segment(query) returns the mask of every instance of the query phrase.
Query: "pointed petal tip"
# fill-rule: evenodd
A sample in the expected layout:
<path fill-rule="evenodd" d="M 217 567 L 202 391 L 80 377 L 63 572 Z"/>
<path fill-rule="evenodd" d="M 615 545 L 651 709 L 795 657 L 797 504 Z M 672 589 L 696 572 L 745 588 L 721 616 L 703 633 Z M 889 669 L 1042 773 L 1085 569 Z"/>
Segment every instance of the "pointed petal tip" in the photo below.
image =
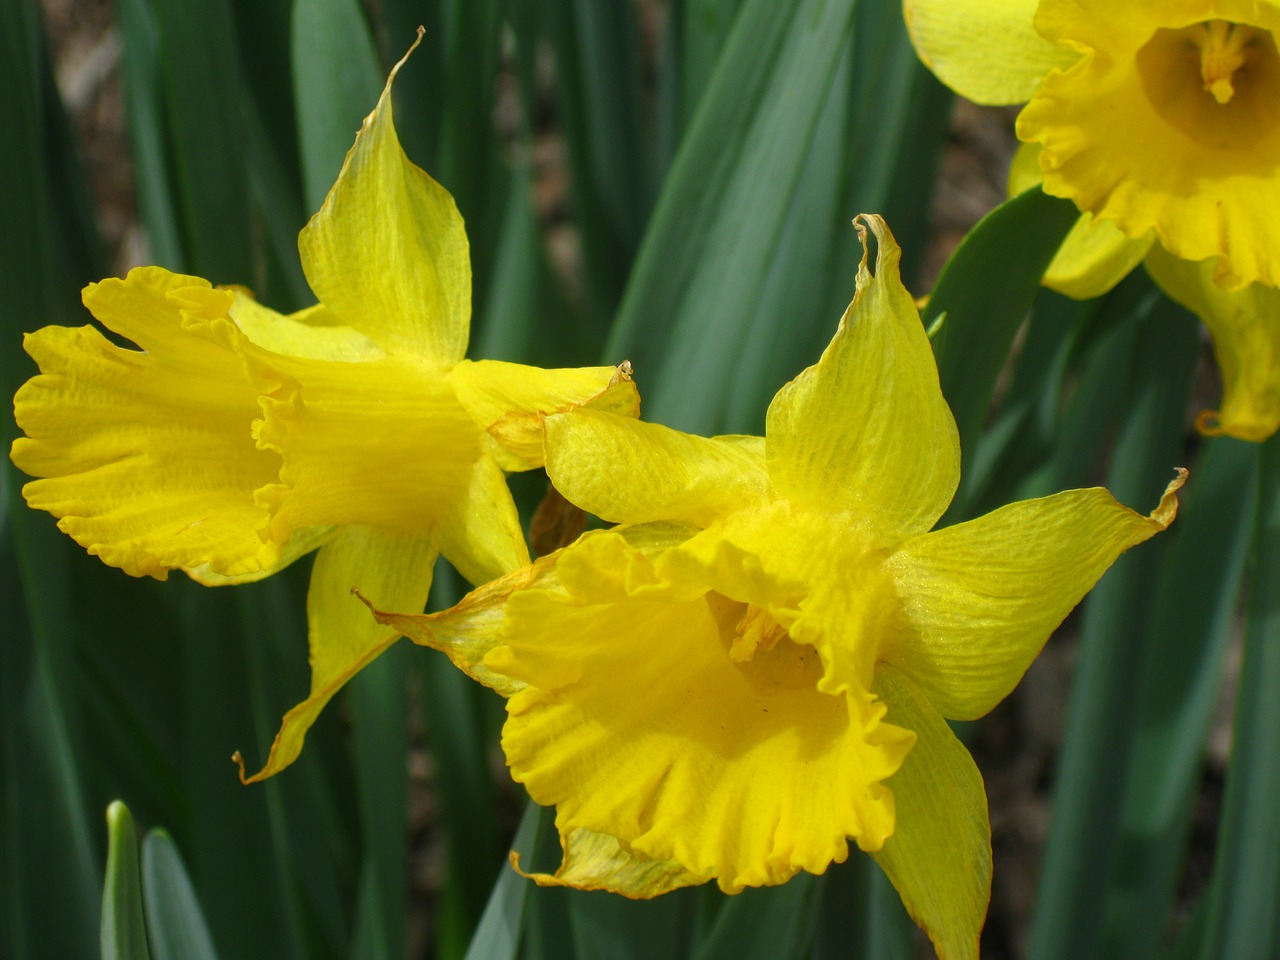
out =
<path fill-rule="evenodd" d="M 1150 514 L 1150 518 L 1163 528 L 1167 528 L 1173 521 L 1177 515 L 1178 505 L 1177 493 L 1183 486 L 1189 477 L 1189 471 L 1183 467 L 1177 467 L 1175 478 L 1169 482 L 1156 509 Z"/>

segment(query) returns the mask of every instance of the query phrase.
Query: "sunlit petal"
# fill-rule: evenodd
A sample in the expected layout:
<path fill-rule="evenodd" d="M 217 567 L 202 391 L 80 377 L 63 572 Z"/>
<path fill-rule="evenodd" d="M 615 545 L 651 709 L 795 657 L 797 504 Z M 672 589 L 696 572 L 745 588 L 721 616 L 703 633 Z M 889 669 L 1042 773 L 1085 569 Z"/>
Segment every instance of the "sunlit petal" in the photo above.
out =
<path fill-rule="evenodd" d="M 877 253 L 875 277 L 868 271 L 866 249 L 859 267 L 855 298 L 821 359 L 780 390 L 769 407 L 766 425 L 766 456 L 772 484 L 781 496 L 812 507 L 817 511 L 873 518 L 885 536 L 899 538 L 930 529 L 947 507 L 959 481 L 959 446 L 955 423 L 941 392 L 933 353 L 914 302 L 899 280 L 900 250 L 881 218 L 867 216 L 860 218 L 876 237 Z M 865 228 L 858 226 L 865 243 Z"/>
<path fill-rule="evenodd" d="M 547 419 L 547 471 L 553 483 L 574 504 L 610 522 L 638 523 L 661 519 L 705 525 L 730 512 L 762 499 L 768 484 L 762 440 L 754 437 L 696 437 L 655 424 L 588 410 Z"/>
<path fill-rule="evenodd" d="M 906 624 L 882 654 L 884 660 L 905 672 L 945 717 L 970 720 L 988 712 L 1013 689 L 1050 634 L 1121 553 L 1167 527 L 1177 513 L 1176 492 L 1185 478 L 1184 470 L 1169 485 L 1155 512 L 1145 517 L 1121 505 L 1103 488 L 1081 489 L 1012 504 L 984 516 L 911 539 L 887 559 L 887 567 L 897 584 Z"/>
<path fill-rule="evenodd" d="M 884 664 L 877 673 L 877 691 L 889 706 L 888 720 L 914 731 L 918 739 L 901 767 L 887 782 L 896 799 L 896 829 L 875 858 L 892 881 L 913 919 L 928 933 L 941 960 L 978 960 L 979 936 L 985 919 L 990 893 L 992 858 L 986 796 L 982 778 L 971 756 L 920 690 L 900 671 Z"/>
<path fill-rule="evenodd" d="M 468 243 L 461 216 L 450 194 L 404 155 L 393 123 L 391 90 L 402 61 L 393 69 L 374 111 L 367 117 L 324 204 L 299 235 L 299 249 L 306 278 L 316 296 L 340 322 L 359 331 L 387 352 L 414 354 L 443 366 L 462 360 L 468 343 L 471 301 L 471 278 Z"/>
<path fill-rule="evenodd" d="M 1079 56 L 1073 49 L 1048 42 L 1033 29 L 1032 18 L 1039 0 L 904 0 L 904 10 L 909 33 L 920 59 L 947 85 L 966 98 L 982 104 L 1014 104 L 1026 101 L 1035 91 L 1043 75 L 1051 69 L 1070 65 Z"/>
<path fill-rule="evenodd" d="M 305 700 L 287 712 L 263 768 L 247 778 L 240 758 L 241 777 L 246 783 L 266 779 L 293 762 L 302 749 L 305 736 L 327 702 L 349 679 L 397 640 L 399 633 L 376 621 L 352 591 L 357 588 L 374 604 L 400 610 L 422 610 L 429 592 L 436 552 L 429 540 L 402 537 L 367 528 L 345 527 L 316 554 L 307 601 L 311 674 L 310 692 Z"/>
<path fill-rule="evenodd" d="M 139 268 L 125 280 L 108 280 L 85 288 L 85 304 L 110 329 L 133 340 L 140 349 L 119 348 L 92 328 L 47 327 L 27 337 L 24 345 L 44 371 L 21 388 L 15 399 L 15 415 L 26 436 L 14 442 L 12 456 L 18 467 L 38 478 L 23 489 L 29 504 L 60 517 L 60 528 L 105 562 L 135 575 L 165 576 L 171 568 L 206 568 L 231 577 L 273 569 L 279 558 L 280 539 L 269 534 L 270 510 L 255 501 L 254 491 L 278 479 L 280 456 L 253 446 L 251 427 L 260 414 L 259 396 L 287 389 L 287 376 L 271 368 L 225 316 L 232 297 L 203 281 L 155 268 Z"/>
<path fill-rule="evenodd" d="M 1263 441 L 1275 433 L 1280 424 L 1280 290 L 1258 284 L 1230 293 L 1214 283 L 1212 261 L 1196 263 L 1181 260 L 1156 247 L 1146 261 L 1148 272 L 1169 296 L 1197 314 L 1210 331 L 1223 385 L 1222 410 L 1202 412 L 1198 426 L 1209 435 L 1221 433 L 1252 441 Z"/>

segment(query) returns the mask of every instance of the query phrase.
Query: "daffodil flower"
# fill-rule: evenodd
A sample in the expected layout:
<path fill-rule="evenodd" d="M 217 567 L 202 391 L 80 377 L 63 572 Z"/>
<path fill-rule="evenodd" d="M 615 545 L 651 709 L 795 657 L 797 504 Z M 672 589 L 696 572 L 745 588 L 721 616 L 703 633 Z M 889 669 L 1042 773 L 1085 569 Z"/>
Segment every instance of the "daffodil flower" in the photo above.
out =
<path fill-rule="evenodd" d="M 607 413 L 581 409 L 547 418 L 547 471 L 567 500 L 619 526 L 587 534 L 574 544 L 475 591 L 454 608 L 430 616 L 376 613 L 382 623 L 450 656 L 464 671 L 509 699 L 502 743 L 511 772 L 538 803 L 555 806 L 564 860 L 555 874 L 534 873 L 535 881 L 647 897 L 713 879 L 726 892 L 783 882 L 801 870 L 818 873 L 847 857 L 850 839 L 878 860 L 943 958 L 975 958 L 991 882 L 990 835 L 982 777 L 944 720 L 979 718 L 1011 691 L 1054 629 L 1121 552 L 1163 530 L 1174 518 L 1182 471 L 1149 517 L 1134 513 L 1097 487 L 1011 505 L 966 523 L 933 531 L 959 483 L 959 440 L 916 307 L 899 279 L 897 243 L 878 217 L 865 217 L 878 248 L 874 277 L 863 254 L 854 300 L 821 360 L 779 391 L 768 410 L 765 437 L 698 437 Z"/>
<path fill-rule="evenodd" d="M 399 63 L 346 158 L 337 182 L 298 239 L 302 265 L 318 305 L 284 317 L 240 290 L 214 288 L 205 280 L 147 266 L 85 288 L 83 302 L 103 325 L 138 348 L 118 346 L 93 327 L 47 327 L 26 337 L 25 347 L 42 369 L 15 396 L 15 416 L 26 436 L 14 442 L 11 457 L 33 480 L 22 491 L 31 506 L 54 514 L 61 529 L 110 566 L 162 579 L 175 568 L 210 586 L 265 578 L 317 547 L 307 603 L 312 678 L 309 697 L 287 714 L 260 778 L 278 771 L 298 756 L 306 730 L 340 686 L 397 638 L 372 620 L 350 592 L 353 585 L 395 609 L 423 609 L 440 553 L 477 584 L 527 564 L 529 555 L 503 472 L 542 464 L 542 417 L 583 404 L 635 416 L 639 401 L 625 368 L 545 369 L 465 358 L 469 331 L 471 269 L 464 224 L 449 193 L 405 157 L 393 126 L 391 88 Z"/>
<path fill-rule="evenodd" d="M 1267 2 L 1146 2 L 1122 5 L 1062 0 L 1005 0 L 999 3 L 903 0 L 908 28 L 920 57 L 949 87 L 984 105 L 1027 103 L 1017 122 L 1021 147 L 1010 175 L 1011 194 L 1041 182 L 1047 193 L 1072 199 L 1084 213 L 1045 273 L 1044 284 L 1079 300 L 1102 295 L 1141 262 L 1168 295 L 1196 313 L 1210 330 L 1224 385 L 1221 410 L 1202 414 L 1200 429 L 1259 442 L 1280 428 L 1280 193 L 1280 62 L 1274 33 L 1280 28 L 1280 6 Z"/>

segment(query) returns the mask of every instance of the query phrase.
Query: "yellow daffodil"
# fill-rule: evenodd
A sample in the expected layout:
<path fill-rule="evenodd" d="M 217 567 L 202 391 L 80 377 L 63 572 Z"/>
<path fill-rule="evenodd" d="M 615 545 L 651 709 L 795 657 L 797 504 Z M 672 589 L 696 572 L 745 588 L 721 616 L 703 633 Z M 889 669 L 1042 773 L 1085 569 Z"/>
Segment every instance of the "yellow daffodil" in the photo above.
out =
<path fill-rule="evenodd" d="M 856 296 L 821 360 L 779 391 L 768 410 L 766 437 L 697 437 L 603 412 L 579 410 L 547 418 L 547 470 L 567 500 L 619 526 L 586 534 L 577 543 L 474 591 L 453 609 L 429 616 L 377 613 L 381 623 L 448 654 L 467 673 L 509 699 L 502 744 L 513 775 L 539 804 L 556 806 L 564 859 L 556 874 L 534 874 L 536 881 L 648 897 L 713 879 L 725 892 L 783 882 L 801 870 L 819 873 L 847 856 L 849 839 L 877 858 L 943 958 L 975 958 L 990 890 L 990 841 L 984 789 L 975 764 L 943 719 L 980 717 L 1010 692 L 1053 630 L 1120 553 L 1165 528 L 1175 516 L 1178 476 L 1149 517 L 1134 513 L 1097 487 L 1014 504 L 967 523 L 933 531 L 960 479 L 957 433 L 916 307 L 899 280 L 897 243 L 878 218 L 866 217 L 879 249 L 874 277 L 862 257 Z"/>
<path fill-rule="evenodd" d="M 1225 434 L 1249 441 L 1262 442 L 1280 429 L 1280 290 L 1257 282 L 1234 292 L 1215 284 L 1213 260 L 1187 261 L 1173 256 L 1158 243 L 1131 243 L 1112 222 L 1093 221 L 1085 214 L 1071 229 L 1043 277 L 1044 285 L 1079 300 L 1102 296 L 1140 262 L 1165 293 L 1199 317 L 1210 332 L 1223 384 L 1221 409 L 1202 412 L 1198 419 L 1199 430 L 1210 435 Z M 1009 193 L 1013 196 L 1040 183 L 1036 146 L 1025 145 L 1016 154 L 1009 174 Z"/>
<path fill-rule="evenodd" d="M 1200 317 L 1211 333 L 1225 388 L 1221 409 L 1201 415 L 1201 430 L 1261 441 L 1280 429 L 1280 236 L 1280 61 L 1275 42 L 1280 6 L 1265 2 L 1194 0 L 1118 5 L 1057 0 L 1003 0 L 999 3 L 904 0 L 905 17 L 919 56 L 949 87 L 980 104 L 1028 103 L 1018 119 L 1018 135 L 1023 141 L 1010 174 L 1011 194 L 1041 182 L 1047 193 L 1072 199 L 1084 212 L 1046 272 L 1044 285 L 1081 300 L 1102 295 L 1141 262 L 1164 291 Z"/>
<path fill-rule="evenodd" d="M 1193 261 L 1214 258 L 1215 281 L 1233 291 L 1257 282 L 1273 286 L 1280 280 L 1280 60 L 1274 35 L 1280 28 L 1280 5 L 1258 0 L 1157 0 L 1120 4 L 1087 0 L 905 0 L 906 22 L 919 55 L 943 82 L 974 102 L 993 104 L 1027 103 L 1016 124 L 1020 140 L 1040 145 L 1038 161 L 1047 193 L 1072 199 L 1081 210 L 1116 227 L 1114 256 L 1141 260 L 1139 249 L 1157 240 L 1176 257 Z"/>
<path fill-rule="evenodd" d="M 391 90 L 398 64 L 350 150 L 334 188 L 298 239 L 303 269 L 319 304 L 288 317 L 274 312 L 242 291 L 213 288 L 207 281 L 150 266 L 86 287 L 83 301 L 100 323 L 138 348 L 120 347 L 93 327 L 47 327 L 26 337 L 26 348 L 42 369 L 15 396 L 15 415 L 26 436 L 13 443 L 12 460 L 35 479 L 23 488 L 28 504 L 58 516 L 60 528 L 102 560 L 131 574 L 163 577 L 176 568 L 209 585 L 259 580 L 317 547 L 307 604 L 312 681 L 309 697 L 287 714 L 260 779 L 292 762 L 318 712 L 344 682 L 397 638 L 349 595 L 354 584 L 388 607 L 422 610 L 440 552 L 476 584 L 527 564 L 529 556 L 503 472 L 542 465 L 542 415 L 586 404 L 635 416 L 638 400 L 624 368 L 545 370 L 507 363 L 467 360 L 471 276 L 464 224 L 450 195 L 403 154 L 393 125 Z"/>

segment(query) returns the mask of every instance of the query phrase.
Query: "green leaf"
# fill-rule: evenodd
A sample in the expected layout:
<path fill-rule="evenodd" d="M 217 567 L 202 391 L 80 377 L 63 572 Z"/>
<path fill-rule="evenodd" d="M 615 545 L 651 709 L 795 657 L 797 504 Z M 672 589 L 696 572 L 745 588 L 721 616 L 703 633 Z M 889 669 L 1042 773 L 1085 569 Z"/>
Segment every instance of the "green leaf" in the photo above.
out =
<path fill-rule="evenodd" d="M 217 955 L 193 887 L 180 854 L 168 833 L 154 828 L 144 838 L 142 845 L 142 888 L 146 909 L 147 931 L 155 960 L 217 960 Z"/>
<path fill-rule="evenodd" d="M 800 874 L 778 888 L 751 889 L 727 899 L 695 955 L 695 960 L 717 960 L 730 957 L 740 960 L 782 960 L 801 957 L 801 947 L 808 941 L 815 896 L 821 887 L 816 878 L 808 874 Z"/>
<path fill-rule="evenodd" d="M 1146 655 L 1136 692 L 1135 739 L 1130 757 L 1113 882 L 1108 887 L 1099 954 L 1137 960 L 1167 956 L 1169 945 L 1151 933 L 1164 927 L 1173 910 L 1203 774 L 1205 745 L 1219 700 L 1226 659 L 1232 637 L 1256 504 L 1257 445 L 1222 437 L 1208 440 L 1192 472 L 1177 521 L 1168 533 L 1167 557 L 1144 628 Z"/>
<path fill-rule="evenodd" d="M 291 39 L 294 88 L 305 207 L 310 213 L 318 210 L 332 187 L 364 117 L 373 110 L 385 80 L 359 3 L 354 0 L 297 0 L 293 5 Z M 405 39 L 406 48 L 412 37 Z"/>
<path fill-rule="evenodd" d="M 1200 952 L 1201 960 L 1242 960 L 1280 955 L 1280 818 L 1276 817 L 1275 800 L 1280 794 L 1280 634 L 1280 596 L 1273 586 L 1280 581 L 1280 437 L 1272 437 L 1263 447 L 1258 475 L 1258 508 L 1254 533 L 1252 583 L 1245 633 L 1245 646 L 1234 720 L 1232 756 L 1227 779 L 1221 830 L 1209 895 L 1208 914 Z"/>
<path fill-rule="evenodd" d="M 107 808 L 107 819 L 109 848 L 103 899 L 101 938 L 101 960 L 150 960 L 143 911 L 137 840 L 131 815 L 122 802 L 115 801 Z"/>
<path fill-rule="evenodd" d="M 1000 370 L 1005 362 L 1016 333 L 1031 307 L 1044 271 L 1079 213 L 1069 202 L 1049 197 L 1036 188 L 1010 199 L 983 218 L 966 237 L 947 262 L 922 313 L 926 328 L 945 313 L 941 328 L 933 339 L 942 389 L 956 419 L 963 456 L 974 451 Z M 964 515 L 969 494 L 963 484 L 947 517 L 952 521 Z"/>
<path fill-rule="evenodd" d="M 738 420 L 762 420 L 763 406 L 746 414 L 726 409 L 725 386 L 735 380 L 742 343 L 750 338 L 757 303 L 783 249 L 788 219 L 824 111 L 827 107 L 837 67 L 848 50 L 855 5 L 802 0 L 748 0 L 737 18 L 662 191 L 633 268 L 605 356 L 634 362 L 649 418 L 683 429 L 710 433 Z M 803 323 L 831 331 L 839 312 L 819 318 L 801 317 Z"/>
<path fill-rule="evenodd" d="M 1033 928 L 1031 956 L 1039 960 L 1096 956 L 1101 917 L 1096 908 L 1098 885 L 1111 875 L 1119 845 L 1117 813 L 1137 731 L 1135 685 L 1139 682 L 1147 645 L 1163 642 L 1142 629 L 1150 610 L 1151 588 L 1168 542 L 1159 537 L 1119 558 L 1085 602 L 1078 664 L 1071 696 L 1066 737 L 1054 794 L 1053 817 Z M 1181 459 L 1190 384 L 1198 346 L 1198 327 L 1193 317 L 1164 300 L 1137 332 L 1141 347 L 1133 351 L 1132 365 L 1120 375 L 1127 392 L 1118 409 L 1125 411 L 1106 485 L 1121 502 L 1150 509 Z"/>
<path fill-rule="evenodd" d="M 526 901 L 530 891 L 536 889 L 532 882 L 522 877 L 512 869 L 504 869 L 499 875 L 466 956 L 466 960 L 512 960 L 516 957 L 525 920 Z M 551 824 L 552 812 L 529 801 L 513 842 L 513 848 L 528 860 Z"/>

